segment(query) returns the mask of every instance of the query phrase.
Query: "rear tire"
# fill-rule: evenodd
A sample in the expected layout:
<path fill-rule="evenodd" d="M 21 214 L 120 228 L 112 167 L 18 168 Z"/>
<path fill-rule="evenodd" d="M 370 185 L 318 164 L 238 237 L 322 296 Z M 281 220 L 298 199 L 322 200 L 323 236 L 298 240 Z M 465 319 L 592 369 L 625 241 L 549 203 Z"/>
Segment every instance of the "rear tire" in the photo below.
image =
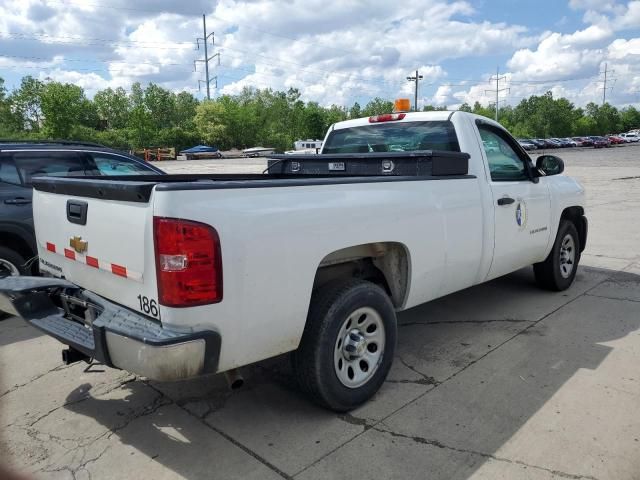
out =
<path fill-rule="evenodd" d="M 576 228 L 574 224 L 567 220 L 561 220 L 557 235 L 552 249 L 545 261 L 540 263 L 534 264 L 534 271 L 536 280 L 539 286 L 545 289 L 555 291 L 563 291 L 570 287 L 574 280 L 579 262 L 580 258 L 580 239 Z"/>
<path fill-rule="evenodd" d="M 22 256 L 16 252 L 5 247 L 0 247 L 0 278 L 12 275 L 25 275 L 29 273 L 25 266 L 24 266 L 26 262 Z M 7 314 L 4 312 L 0 311 L 0 320 L 10 317 L 11 315 Z"/>
<path fill-rule="evenodd" d="M 12 275 L 25 275 L 29 273 L 27 268 L 25 268 L 26 260 L 19 254 L 13 250 L 0 246 L 0 277 Z"/>
<path fill-rule="evenodd" d="M 330 284 L 320 288 L 312 297 L 305 328 L 299 348 L 292 354 L 293 371 L 300 386 L 317 404 L 338 412 L 349 411 L 371 398 L 382 385 L 391 367 L 396 345 L 397 328 L 395 312 L 389 297 L 380 286 L 361 280 L 350 280 Z"/>

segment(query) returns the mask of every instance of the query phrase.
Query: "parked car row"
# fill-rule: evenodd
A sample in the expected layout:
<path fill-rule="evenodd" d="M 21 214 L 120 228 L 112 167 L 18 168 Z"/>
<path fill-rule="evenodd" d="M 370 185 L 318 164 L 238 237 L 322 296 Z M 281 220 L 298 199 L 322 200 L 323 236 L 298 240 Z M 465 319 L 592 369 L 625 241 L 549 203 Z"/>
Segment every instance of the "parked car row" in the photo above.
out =
<path fill-rule="evenodd" d="M 541 149 L 565 148 L 582 147 L 588 147 L 601 148 L 628 143 L 636 143 L 640 141 L 640 134 L 635 131 L 615 135 L 611 134 L 606 136 L 591 136 L 564 138 L 545 138 L 518 139 L 519 144 L 527 151 Z"/>

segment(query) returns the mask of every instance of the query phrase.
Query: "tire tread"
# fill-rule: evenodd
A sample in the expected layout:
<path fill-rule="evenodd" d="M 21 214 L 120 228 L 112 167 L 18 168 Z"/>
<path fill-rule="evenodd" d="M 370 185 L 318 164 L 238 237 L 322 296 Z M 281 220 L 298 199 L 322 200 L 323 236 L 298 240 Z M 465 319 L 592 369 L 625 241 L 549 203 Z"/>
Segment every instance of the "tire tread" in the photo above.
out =
<path fill-rule="evenodd" d="M 377 294 L 381 294 L 388 298 L 386 293 L 381 287 L 368 281 L 357 279 L 351 279 L 333 283 L 319 288 L 312 295 L 307 320 L 299 347 L 292 355 L 292 360 L 294 375 L 301 389 L 323 407 L 336 411 L 349 411 L 354 405 L 339 405 L 329 399 L 321 378 L 321 372 L 315 360 L 320 357 L 320 350 L 327 347 L 320 339 L 327 339 L 327 330 L 331 328 L 331 324 L 325 320 L 340 299 L 344 299 L 351 295 L 365 294 L 360 287 L 366 287 L 368 295 L 377 290 Z"/>
<path fill-rule="evenodd" d="M 576 274 L 580 258 L 580 239 L 575 225 L 571 221 L 563 219 L 560 223 L 554 244 L 547 258 L 542 262 L 534 264 L 534 273 L 537 284 L 542 288 L 553 291 L 562 291 L 568 288 L 572 284 Z M 558 272 L 556 272 L 556 259 L 558 254 L 559 244 L 567 233 L 571 233 L 574 238 L 576 252 L 574 269 L 571 275 L 568 279 L 558 278 Z"/>

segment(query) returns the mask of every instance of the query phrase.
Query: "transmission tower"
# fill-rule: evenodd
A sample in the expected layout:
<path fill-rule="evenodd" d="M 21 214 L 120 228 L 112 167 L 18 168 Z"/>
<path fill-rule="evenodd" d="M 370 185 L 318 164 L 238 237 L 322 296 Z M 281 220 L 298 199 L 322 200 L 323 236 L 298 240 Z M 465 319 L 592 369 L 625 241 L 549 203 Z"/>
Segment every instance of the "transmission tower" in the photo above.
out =
<path fill-rule="evenodd" d="M 497 67 L 495 78 L 494 76 L 490 77 L 490 82 L 495 81 L 495 90 L 485 90 L 485 94 L 488 93 L 495 93 L 495 119 L 497 123 L 499 116 L 499 104 L 500 100 L 499 99 L 500 93 L 505 91 L 510 92 L 510 88 L 500 88 L 500 83 L 507 80 L 507 76 L 500 76 L 499 71 L 499 67 Z"/>
<path fill-rule="evenodd" d="M 208 52 L 208 41 L 210 37 L 212 47 L 215 43 L 214 32 L 207 34 L 206 17 L 203 13 L 202 20 L 203 18 L 203 37 L 199 37 L 196 39 L 197 43 L 197 49 L 200 50 L 200 41 L 202 41 L 204 48 L 204 58 L 195 60 L 194 63 L 194 71 L 197 71 L 196 65 L 199 61 L 205 64 L 205 80 L 198 80 L 198 89 L 200 90 L 201 83 L 206 83 L 206 91 L 207 99 L 210 99 L 210 86 L 211 82 L 215 82 L 215 87 L 217 90 L 217 76 L 210 77 L 209 70 L 209 62 L 217 57 L 218 59 L 218 67 L 220 64 L 220 53 L 217 53 L 209 57 Z"/>
<path fill-rule="evenodd" d="M 613 90 L 613 85 L 609 87 L 606 85 L 613 80 L 614 86 L 617 79 L 612 78 L 609 76 L 616 72 L 613 70 L 609 70 L 607 62 L 606 64 L 605 62 L 604 71 L 599 73 L 604 76 L 602 80 L 597 83 L 603 83 L 603 87 L 600 88 L 603 92 L 602 101 L 603 106 L 606 102 L 606 96 L 608 90 Z"/>

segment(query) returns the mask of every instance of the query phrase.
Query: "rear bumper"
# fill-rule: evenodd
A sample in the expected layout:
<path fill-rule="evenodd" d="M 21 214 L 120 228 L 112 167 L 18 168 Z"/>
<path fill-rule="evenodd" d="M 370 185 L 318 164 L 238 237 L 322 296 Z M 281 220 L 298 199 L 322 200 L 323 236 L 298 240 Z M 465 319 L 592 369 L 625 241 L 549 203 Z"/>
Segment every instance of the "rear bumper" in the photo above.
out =
<path fill-rule="evenodd" d="M 122 369 L 157 381 L 173 381 L 216 372 L 220 352 L 221 338 L 218 332 L 207 331 L 185 334 L 166 329 L 158 322 L 118 305 L 62 279 L 38 277 L 10 277 L 0 279 L 0 310 L 23 318 L 28 323 L 65 344 L 106 365 Z M 69 296 L 86 304 L 84 311 L 85 322 L 68 318 L 60 304 L 60 297 Z"/>

